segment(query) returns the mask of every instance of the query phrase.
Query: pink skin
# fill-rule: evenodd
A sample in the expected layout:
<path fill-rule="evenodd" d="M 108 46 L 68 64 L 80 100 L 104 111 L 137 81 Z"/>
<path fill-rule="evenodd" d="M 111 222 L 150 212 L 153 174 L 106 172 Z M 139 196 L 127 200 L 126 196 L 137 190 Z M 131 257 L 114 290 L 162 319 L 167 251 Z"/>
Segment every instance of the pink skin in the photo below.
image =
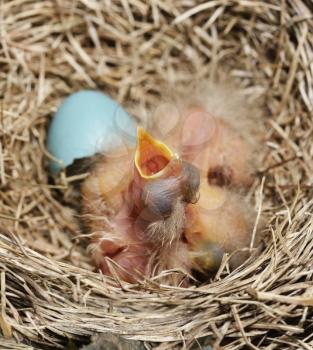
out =
<path fill-rule="evenodd" d="M 177 128 L 167 136 L 165 134 L 165 142 L 180 151 L 183 159 L 190 162 L 199 169 L 202 177 L 207 177 L 209 174 L 209 184 L 216 185 L 231 184 L 231 185 L 248 187 L 252 184 L 251 169 L 251 147 L 246 142 L 231 125 L 220 118 L 216 118 L 209 113 L 202 107 L 197 106 L 187 110 L 182 116 Z M 169 115 L 163 119 L 167 120 L 172 117 Z"/>
<path fill-rule="evenodd" d="M 152 255 L 160 250 L 159 244 L 149 242 L 145 236 L 146 227 L 152 222 L 140 204 L 140 191 L 143 184 L 141 181 L 136 182 L 136 173 L 135 178 L 130 184 L 127 191 L 123 193 L 123 203 L 119 210 L 114 216 L 111 221 L 114 240 L 108 239 L 101 237 L 100 244 L 101 256 L 96 257 L 96 263 L 103 273 L 107 275 L 114 275 L 113 268 L 121 280 L 133 283 L 145 276 L 151 276 L 152 272 L 150 269 L 155 267 L 149 264 Z M 160 264 L 163 268 L 160 271 L 173 268 L 184 268 L 185 271 L 189 272 L 190 263 L 188 259 L 187 248 L 186 244 L 182 242 L 177 242 L 171 247 L 164 248 L 160 254 Z M 118 267 L 109 263 L 108 257 L 120 266 Z M 166 258 L 162 255 L 166 251 Z"/>
<path fill-rule="evenodd" d="M 149 218 L 144 216 L 143 209 L 140 204 L 141 192 L 146 180 L 140 176 L 136 170 L 132 174 L 130 171 L 133 160 L 132 155 L 127 162 L 121 162 L 114 167 L 102 162 L 86 183 L 83 191 L 85 195 L 84 202 L 85 213 L 101 217 L 106 214 L 97 203 L 101 202 L 113 209 L 114 213 L 109 218 L 110 226 L 100 220 L 88 223 L 90 230 L 97 233 L 92 243 L 96 248 L 93 256 L 96 264 L 106 276 L 114 274 L 113 269 L 121 279 L 130 282 L 135 282 L 143 276 L 150 277 L 152 273 L 149 266 L 151 256 L 159 249 L 160 256 L 159 260 L 160 266 L 163 270 L 178 267 L 182 267 L 189 271 L 191 267 L 189 252 L 195 244 L 191 242 L 195 237 L 194 233 L 196 228 L 200 233 L 199 239 L 205 241 L 211 241 L 219 243 L 217 237 L 226 238 L 227 228 L 221 232 L 217 232 L 221 225 L 215 225 L 216 232 L 205 228 L 213 226 L 215 218 L 213 214 L 200 217 L 198 213 L 200 204 L 186 206 L 188 222 L 192 222 L 192 227 L 186 227 L 187 244 L 180 239 L 169 247 L 157 247 L 145 239 L 144 232 L 149 222 Z M 201 107 L 193 107 L 186 112 L 177 130 L 163 140 L 168 145 L 181 152 L 184 159 L 192 163 L 200 170 L 202 183 L 214 186 L 234 185 L 248 188 L 251 182 L 249 159 L 251 155 L 248 145 L 229 124 L 220 119 L 216 119 L 210 115 Z M 129 174 L 131 179 L 113 195 L 100 192 L 106 189 L 111 181 L 115 190 L 115 173 Z M 235 219 L 241 212 L 241 202 L 239 198 L 235 197 L 229 209 Z M 243 224 L 238 226 L 238 233 L 244 238 L 248 238 L 244 216 Z M 157 159 L 152 164 L 151 172 L 154 174 L 164 159 Z M 226 211 L 218 211 L 220 222 L 225 222 Z M 110 267 L 106 257 L 108 257 L 121 267 Z M 96 186 L 90 186 L 98 182 L 102 184 L 104 188 Z M 200 197 L 204 198 L 206 194 L 202 191 Z M 240 203 L 236 205 L 237 199 Z M 106 237 L 107 232 L 110 236 Z"/>
<path fill-rule="evenodd" d="M 98 265 L 102 272 L 107 275 L 111 275 L 110 264 L 106 257 L 108 257 L 121 267 L 119 268 L 111 264 L 120 278 L 128 282 L 134 282 L 142 275 L 146 275 L 146 268 L 150 255 L 151 246 L 143 241 L 138 233 L 135 229 L 135 219 L 130 213 L 130 209 L 127 203 L 125 201 L 120 210 L 111 221 L 112 225 L 114 228 L 114 233 L 116 240 L 112 242 L 111 240 L 101 239 L 100 248 L 101 246 L 102 258 L 98 263 Z"/>

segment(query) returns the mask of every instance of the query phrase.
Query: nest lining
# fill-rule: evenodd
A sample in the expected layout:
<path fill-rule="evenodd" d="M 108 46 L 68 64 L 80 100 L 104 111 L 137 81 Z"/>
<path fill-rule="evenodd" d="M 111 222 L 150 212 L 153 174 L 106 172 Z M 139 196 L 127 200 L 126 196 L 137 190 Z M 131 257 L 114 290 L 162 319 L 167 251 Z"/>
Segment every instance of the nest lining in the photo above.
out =
<path fill-rule="evenodd" d="M 15 0 L 1 3 L 0 72 L 1 123 L 0 178 L 2 188 L 0 205 L 1 233 L 0 237 L 1 301 L 0 325 L 3 336 L 0 343 L 4 349 L 28 349 L 32 343 L 42 347 L 60 348 L 70 338 L 75 339 L 101 332 L 111 332 L 146 341 L 147 348 L 156 348 L 155 342 L 162 342 L 158 349 L 188 348 L 201 336 L 211 336 L 213 343 L 227 349 L 309 349 L 313 347 L 312 325 L 313 286 L 312 282 L 313 226 L 312 216 L 313 208 L 313 146 L 313 84 L 313 39 L 312 2 L 303 0 L 291 1 L 209 1 L 205 3 L 166 0 L 148 3 L 139 0 L 119 1 L 47 1 Z M 192 79 L 211 79 L 220 69 L 239 81 L 245 93 L 265 100 L 268 126 L 263 150 L 264 160 L 254 187 L 256 206 L 265 218 L 269 238 L 263 252 L 232 274 L 223 268 L 211 283 L 198 287 L 182 288 L 160 285 L 157 279 L 146 281 L 136 287 L 121 283 L 118 287 L 109 279 L 94 272 L 82 240 L 75 238 L 81 231 L 70 182 L 76 179 L 62 177 L 54 184 L 47 173 L 46 130 L 50 119 L 63 98 L 72 92 L 84 88 L 97 88 L 108 93 L 132 112 L 156 104 L 164 83 L 170 80 L 186 85 Z"/>

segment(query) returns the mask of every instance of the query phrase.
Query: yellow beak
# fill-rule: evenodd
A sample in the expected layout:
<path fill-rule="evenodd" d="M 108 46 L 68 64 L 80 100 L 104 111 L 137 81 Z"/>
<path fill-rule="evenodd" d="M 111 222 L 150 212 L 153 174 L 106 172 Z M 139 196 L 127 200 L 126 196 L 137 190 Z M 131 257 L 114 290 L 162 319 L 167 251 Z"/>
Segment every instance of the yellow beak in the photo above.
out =
<path fill-rule="evenodd" d="M 152 179 L 157 178 L 163 175 L 165 169 L 171 160 L 174 156 L 173 152 L 169 149 L 167 145 L 155 139 L 147 132 L 143 128 L 139 126 L 137 130 L 137 145 L 135 153 L 135 166 L 139 173 L 142 178 L 148 179 Z"/>

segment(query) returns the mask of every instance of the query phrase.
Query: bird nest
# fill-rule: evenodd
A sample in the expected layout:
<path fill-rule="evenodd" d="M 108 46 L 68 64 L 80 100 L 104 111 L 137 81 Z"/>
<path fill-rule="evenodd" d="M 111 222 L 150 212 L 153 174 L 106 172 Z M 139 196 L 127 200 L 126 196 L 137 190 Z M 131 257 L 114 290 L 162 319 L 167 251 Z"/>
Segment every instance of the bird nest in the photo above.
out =
<path fill-rule="evenodd" d="M 213 346 L 225 349 L 311 349 L 313 345 L 313 285 L 312 281 L 313 255 L 313 145 L 313 33 L 312 4 L 311 0 L 257 1 L 236 0 L 196 1 L 175 1 L 109 0 L 101 2 L 91 0 L 55 1 L 16 0 L 0 2 L 0 41 L 1 141 L 0 146 L 1 218 L 0 252 L 1 279 L 0 348 L 6 349 L 61 348 L 71 340 L 84 339 L 95 333 L 115 333 L 133 339 L 143 340 L 148 348 L 168 349 L 197 347 L 198 339 L 207 336 Z M 258 217 L 262 216 L 267 237 L 262 252 L 235 271 L 229 272 L 225 264 L 208 283 L 187 288 L 162 285 L 155 279 L 132 285 L 115 281 L 95 272 L 86 251 L 76 204 L 78 200 L 72 187 L 78 177 L 60 176 L 54 180 L 49 177 L 45 145 L 47 126 L 62 99 L 69 94 L 82 88 L 99 89 L 109 94 L 132 112 L 141 107 L 156 105 L 163 85 L 168 80 L 187 85 L 190 79 L 210 79 L 220 71 L 239 82 L 245 93 L 264 101 L 266 129 L 265 140 L 261 147 L 263 160 L 252 190 Z"/>

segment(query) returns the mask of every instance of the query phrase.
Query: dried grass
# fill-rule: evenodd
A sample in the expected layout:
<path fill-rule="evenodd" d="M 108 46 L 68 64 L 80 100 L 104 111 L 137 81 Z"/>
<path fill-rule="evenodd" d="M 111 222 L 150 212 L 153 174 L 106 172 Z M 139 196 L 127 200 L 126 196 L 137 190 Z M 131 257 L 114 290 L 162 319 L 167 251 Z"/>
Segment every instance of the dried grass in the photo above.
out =
<path fill-rule="evenodd" d="M 313 195 L 313 5 L 311 0 L 252 1 L 240 0 L 184 1 L 158 0 L 147 2 L 140 0 L 104 0 L 54 1 L 13 0 L 0 2 L 0 85 L 1 111 L 0 176 L 1 190 L 0 213 L 2 232 L 0 236 L 1 304 L 0 326 L 3 334 L 0 349 L 31 349 L 27 344 L 36 343 L 56 349 L 68 339 L 88 336 L 95 332 L 111 332 L 146 341 L 147 347 L 152 348 L 151 342 L 162 342 L 157 349 L 189 348 L 197 337 L 209 335 L 216 346 L 221 345 L 225 349 L 313 349 L 313 282 Z M 268 123 L 262 168 L 254 189 L 258 203 L 262 203 L 263 216 L 267 217 L 266 228 L 271 236 L 262 254 L 233 273 L 222 268 L 211 284 L 183 289 L 160 285 L 157 280 L 145 282 L 137 286 L 122 284 L 118 287 L 109 279 L 93 272 L 83 244 L 74 239 L 81 231 L 68 179 L 62 177 L 55 186 L 49 179 L 46 167 L 47 153 L 44 146 L 47 125 L 63 97 L 81 88 L 97 88 L 108 93 L 134 112 L 137 106 L 149 106 L 156 102 L 163 85 L 168 80 L 188 84 L 190 77 L 202 79 L 212 77 L 220 68 L 241 82 L 247 94 L 264 98 L 268 117 Z M 265 179 L 262 193 L 261 178 Z"/>

